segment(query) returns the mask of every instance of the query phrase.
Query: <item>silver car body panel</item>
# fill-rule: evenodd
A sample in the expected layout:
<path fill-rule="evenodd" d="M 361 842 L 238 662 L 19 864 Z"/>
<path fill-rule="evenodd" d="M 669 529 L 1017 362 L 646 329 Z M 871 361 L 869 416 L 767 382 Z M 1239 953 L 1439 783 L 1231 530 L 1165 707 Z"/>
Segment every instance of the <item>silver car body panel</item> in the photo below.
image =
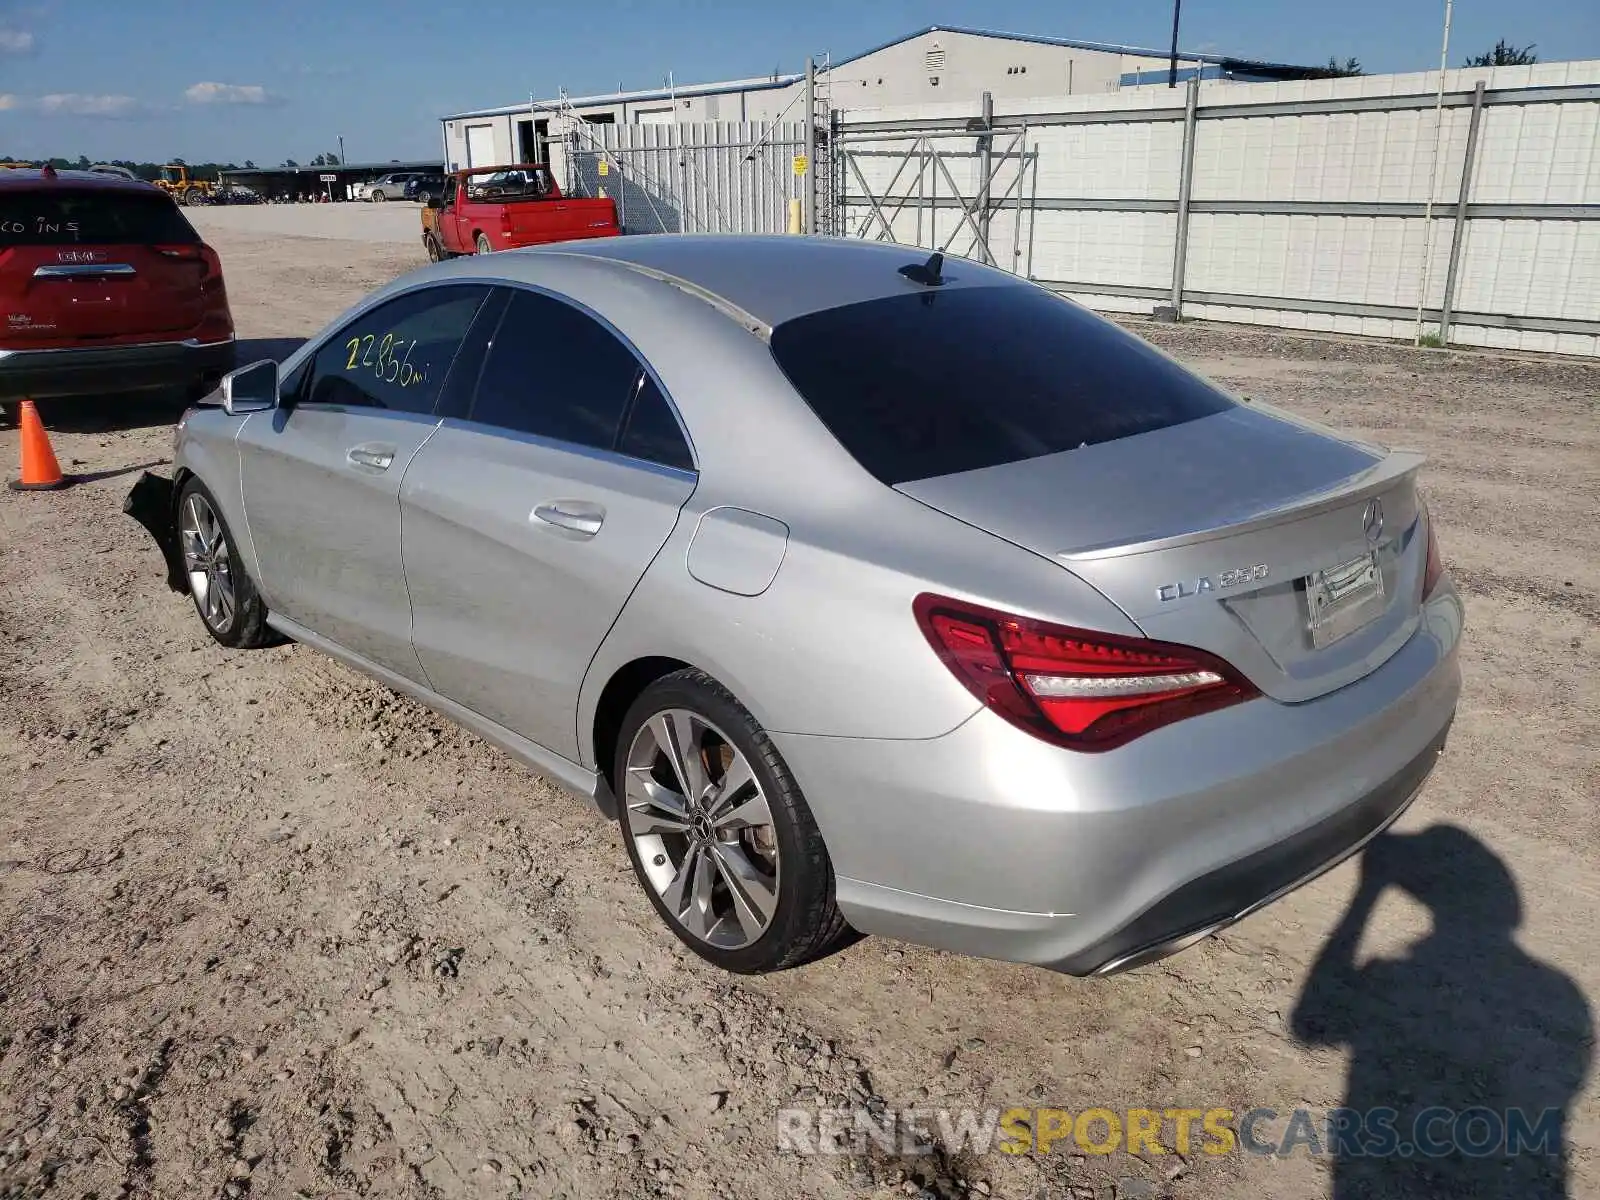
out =
<path fill-rule="evenodd" d="M 1234 664 L 1268 695 L 1285 702 L 1305 701 L 1359 679 L 1404 645 L 1418 624 L 1417 602 L 1426 553 L 1414 483 L 1421 456 L 1403 452 L 1383 454 L 1250 405 L 1217 415 L 1066 453 L 900 485 L 897 489 L 955 517 L 1056 561 L 1112 600 L 1151 637 L 1203 648 Z M 1315 646 L 1305 623 L 1304 579 L 1371 553 L 1383 575 L 1383 614 L 1355 634 L 1328 646 Z M 1370 541 L 1363 517 L 1372 498 L 1381 501 L 1382 527 Z M 1087 545 L 1078 530 L 1093 530 Z"/>
<path fill-rule="evenodd" d="M 1450 723 L 1459 689 L 1460 602 L 1447 579 L 1420 601 L 1427 523 L 1414 487 L 1418 463 L 1257 406 L 1067 453 L 888 488 L 863 471 L 792 388 L 759 331 L 806 312 L 915 289 L 897 270 L 917 257 L 905 248 L 810 239 L 636 237 L 452 260 L 395 280 L 340 317 L 324 336 L 396 294 L 448 280 L 545 289 L 603 316 L 649 365 L 692 440 L 693 473 L 447 419 L 418 423 L 414 458 L 380 492 L 362 475 L 327 484 L 252 476 L 253 458 L 290 413 L 193 412 L 179 432 L 177 464 L 210 484 L 281 629 L 432 705 L 602 808 L 609 804 L 594 733 L 605 686 L 639 659 L 676 659 L 718 678 L 772 735 L 803 789 L 836 864 L 841 908 L 857 927 L 967 952 L 1082 970 L 1139 958 L 1148 948 L 1124 943 L 1173 897 L 1282 844 L 1298 844 L 1291 882 L 1335 860 L 1405 806 Z M 923 591 L 1080 628 L 1201 646 L 1225 657 L 1261 687 L 1262 697 L 1159 729 L 1115 750 L 1087 755 L 1042 742 L 984 709 L 931 650 L 911 611 Z M 1387 602 L 1370 624 L 1330 644 L 1311 646 L 1305 626 L 1305 576 L 1370 553 Z M 984 266 L 951 260 L 946 288 L 1032 286 Z M 382 558 L 391 535 L 404 572 L 396 590 L 385 558 L 349 566 L 352 544 Z M 1360 830 L 1317 831 L 1375 800 L 1383 802 Z M 416 664 L 394 652 L 402 604 Z M 317 338 L 284 362 L 286 378 L 322 343 Z M 1365 506 L 1376 498 L 1385 511 L 1375 540 Z M 355 430 L 326 431 L 342 454 Z"/>
<path fill-rule="evenodd" d="M 417 682 L 425 681 L 411 640 L 411 615 L 401 557 L 400 486 L 415 454 L 438 431 L 438 419 L 388 411 L 308 404 L 259 414 L 243 426 L 237 439 L 244 505 L 267 607 L 364 658 Z"/>
<path fill-rule="evenodd" d="M 429 686 L 479 714 L 569 759 L 579 758 L 574 703 L 591 660 L 640 578 L 675 526 L 680 509 L 696 485 L 692 474 L 597 451 L 587 451 L 448 418 L 409 470 L 400 497 L 404 558 L 410 589 L 414 644 Z"/>

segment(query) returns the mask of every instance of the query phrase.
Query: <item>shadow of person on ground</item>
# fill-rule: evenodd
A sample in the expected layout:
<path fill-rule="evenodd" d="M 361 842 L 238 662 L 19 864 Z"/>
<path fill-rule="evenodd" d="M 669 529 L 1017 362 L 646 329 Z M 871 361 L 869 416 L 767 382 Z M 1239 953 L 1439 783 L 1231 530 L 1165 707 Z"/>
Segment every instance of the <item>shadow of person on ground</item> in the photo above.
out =
<path fill-rule="evenodd" d="M 1516 882 L 1505 864 L 1479 840 L 1455 826 L 1436 826 L 1412 835 L 1383 834 L 1366 849 L 1359 892 L 1312 969 L 1292 1017 L 1295 1036 L 1313 1044 L 1349 1047 L 1347 1111 L 1393 1110 L 1390 1136 L 1370 1118 L 1359 1132 L 1325 1148 L 1334 1156 L 1334 1200 L 1422 1196 L 1555 1200 L 1567 1197 L 1568 1113 L 1588 1071 L 1593 1031 L 1589 1007 L 1573 979 L 1529 956 L 1512 939 L 1523 915 Z M 1378 899 L 1392 885 L 1430 908 L 1434 929 L 1400 958 L 1355 963 L 1355 952 Z M 1544 1148 L 1508 1155 L 1505 1132 L 1519 1111 L 1536 1144 L 1547 1133 Z"/>
<path fill-rule="evenodd" d="M 96 433 L 175 425 L 190 400 L 180 391 L 147 391 L 116 395 L 72 397 L 48 397 L 35 402 L 47 430 L 74 433 Z M 305 338 L 240 339 L 236 345 L 236 363 L 242 367 L 266 358 L 281 362 L 306 342 Z M 12 405 L 8 402 L 0 416 L 0 427 L 12 427 L 17 420 Z"/>

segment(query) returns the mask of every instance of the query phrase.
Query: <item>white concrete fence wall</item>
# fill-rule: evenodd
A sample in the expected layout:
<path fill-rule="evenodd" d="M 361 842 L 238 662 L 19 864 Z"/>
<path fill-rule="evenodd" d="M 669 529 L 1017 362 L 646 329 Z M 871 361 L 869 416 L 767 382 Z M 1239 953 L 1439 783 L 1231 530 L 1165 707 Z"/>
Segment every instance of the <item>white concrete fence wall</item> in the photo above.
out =
<path fill-rule="evenodd" d="M 987 205 L 983 204 L 984 125 L 975 102 L 843 113 L 833 154 L 839 185 L 837 234 L 897 241 L 990 260 L 1105 309 L 1148 312 L 1175 303 L 1184 316 L 1410 339 L 1425 281 L 1423 332 L 1438 335 L 1449 288 L 1448 340 L 1452 343 L 1600 355 L 1600 61 L 1445 72 L 1445 108 L 1435 112 L 1438 72 L 1270 84 L 1201 83 L 1195 95 L 1162 87 L 997 105 L 989 129 Z M 1469 141 L 1472 147 L 1466 218 L 1455 232 Z M 1192 148 L 1192 175 L 1184 188 L 1185 148 Z"/>

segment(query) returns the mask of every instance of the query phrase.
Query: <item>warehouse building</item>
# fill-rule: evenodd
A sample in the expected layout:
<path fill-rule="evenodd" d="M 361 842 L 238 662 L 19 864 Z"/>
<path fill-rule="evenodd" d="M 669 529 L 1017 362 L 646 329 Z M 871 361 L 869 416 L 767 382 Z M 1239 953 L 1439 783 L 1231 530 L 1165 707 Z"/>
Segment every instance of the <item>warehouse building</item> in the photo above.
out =
<path fill-rule="evenodd" d="M 846 110 L 953 100 L 975 101 L 986 90 L 999 100 L 1083 94 L 1167 81 L 1169 56 L 1161 51 L 1060 38 L 951 27 L 934 26 L 827 65 L 818 85 L 831 108 Z M 575 120 L 601 124 L 663 124 L 716 121 L 743 122 L 801 119 L 802 74 L 773 74 L 765 77 L 578 97 L 553 97 L 442 117 L 443 152 L 450 168 L 548 160 L 547 141 L 561 136 Z M 1180 52 L 1178 76 L 1251 82 L 1303 79 L 1320 73 L 1315 68 L 1252 61 L 1218 54 Z"/>

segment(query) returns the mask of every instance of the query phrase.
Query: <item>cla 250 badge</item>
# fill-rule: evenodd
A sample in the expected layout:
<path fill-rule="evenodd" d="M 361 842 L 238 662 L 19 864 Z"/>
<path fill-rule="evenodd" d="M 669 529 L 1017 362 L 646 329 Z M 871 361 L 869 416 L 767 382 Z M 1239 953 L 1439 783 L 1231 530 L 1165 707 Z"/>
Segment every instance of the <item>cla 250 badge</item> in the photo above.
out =
<path fill-rule="evenodd" d="M 1267 564 L 1256 564 L 1222 572 L 1216 578 L 1215 582 L 1209 577 L 1201 576 L 1191 586 L 1187 580 L 1160 586 L 1157 590 L 1159 600 L 1165 602 L 1192 597 L 1206 592 L 1233 587 L 1267 578 L 1270 572 Z"/>

